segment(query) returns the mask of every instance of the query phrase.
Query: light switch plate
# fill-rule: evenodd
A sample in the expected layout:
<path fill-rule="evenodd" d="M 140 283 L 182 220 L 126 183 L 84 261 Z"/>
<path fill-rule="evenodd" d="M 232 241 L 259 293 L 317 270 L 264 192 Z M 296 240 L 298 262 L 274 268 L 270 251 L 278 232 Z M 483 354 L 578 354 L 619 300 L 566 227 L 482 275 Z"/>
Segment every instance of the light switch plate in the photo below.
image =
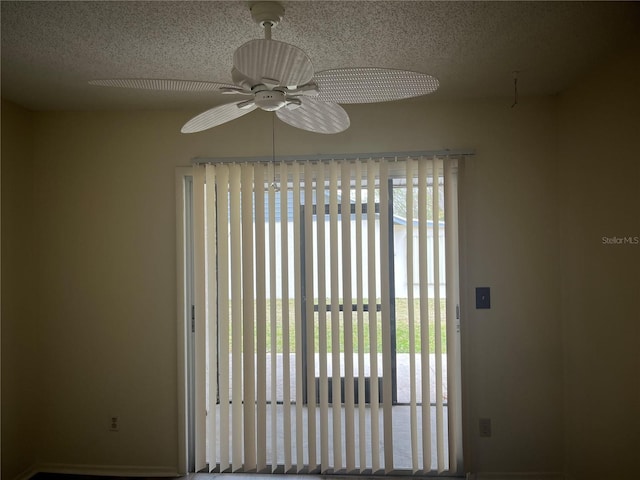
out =
<path fill-rule="evenodd" d="M 491 309 L 490 294 L 490 287 L 476 287 L 476 309 Z"/>

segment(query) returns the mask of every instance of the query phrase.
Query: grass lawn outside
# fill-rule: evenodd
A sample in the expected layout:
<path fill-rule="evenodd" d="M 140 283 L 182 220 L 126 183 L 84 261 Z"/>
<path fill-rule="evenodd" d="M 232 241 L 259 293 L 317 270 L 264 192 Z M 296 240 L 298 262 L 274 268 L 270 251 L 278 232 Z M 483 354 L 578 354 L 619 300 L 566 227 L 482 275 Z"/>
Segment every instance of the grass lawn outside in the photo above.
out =
<path fill-rule="evenodd" d="M 420 320 L 420 300 L 416 299 L 413 303 L 414 319 L 414 331 L 413 335 L 416 353 L 422 353 L 421 329 L 424 324 L 428 324 L 428 353 L 435 353 L 435 340 L 436 336 L 435 319 L 435 299 L 428 299 L 428 323 Z M 396 353 L 410 353 L 411 330 L 409 324 L 409 301 L 405 298 L 396 298 Z M 353 341 L 353 353 L 360 351 L 358 339 L 358 327 L 361 323 L 364 340 L 362 347 L 365 353 L 371 352 L 369 320 L 369 313 L 352 311 Z M 283 353 L 283 322 L 282 301 L 277 299 L 276 308 L 276 353 Z M 289 335 L 289 352 L 296 352 L 296 335 L 294 322 L 295 304 L 291 299 L 288 303 Z M 442 352 L 446 354 L 446 299 L 440 299 L 440 308 Z M 326 313 L 326 334 L 327 353 L 332 352 L 332 323 L 331 312 Z M 266 348 L 269 353 L 272 349 L 271 340 L 270 301 L 267 300 Z M 318 353 L 320 341 L 319 315 L 316 311 L 314 315 L 314 335 L 315 343 L 314 350 Z M 339 312 L 338 316 L 340 352 L 344 352 L 344 319 L 343 312 Z M 382 331 L 381 312 L 376 312 L 377 326 L 377 352 L 382 352 Z M 231 338 L 228 345 L 231 352 Z M 258 340 L 254 330 L 256 343 Z M 363 317 L 361 322 L 359 316 Z"/>

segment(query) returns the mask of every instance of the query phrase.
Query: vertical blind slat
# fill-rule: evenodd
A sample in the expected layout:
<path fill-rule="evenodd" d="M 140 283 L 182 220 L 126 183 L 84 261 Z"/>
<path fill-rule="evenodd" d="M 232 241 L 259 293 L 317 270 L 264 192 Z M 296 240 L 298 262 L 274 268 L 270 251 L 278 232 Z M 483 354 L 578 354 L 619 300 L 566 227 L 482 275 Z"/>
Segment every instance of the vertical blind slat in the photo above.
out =
<path fill-rule="evenodd" d="M 217 209 L 215 189 L 216 189 L 216 168 L 212 165 L 207 165 L 205 170 L 207 190 L 206 203 L 207 220 L 206 224 L 207 256 L 206 260 L 207 270 L 207 325 L 209 352 L 208 372 L 209 370 L 207 417 L 207 432 L 216 432 L 217 428 L 216 416 L 217 388 L 217 381 L 211 381 L 218 376 L 213 372 L 217 372 L 218 364 L 218 354 L 217 349 L 218 339 L 217 335 L 218 315 L 217 311 L 218 307 L 218 291 L 216 261 L 218 256 L 216 239 Z M 210 461 L 210 469 L 214 468 L 217 455 L 217 435 L 209 435 L 207 445 L 208 450 L 207 457 Z"/>
<path fill-rule="evenodd" d="M 270 398 L 271 406 L 271 469 L 273 472 L 278 463 L 278 419 L 277 390 L 278 386 L 277 379 L 278 370 L 277 365 L 277 339 L 278 335 L 277 326 L 277 288 L 276 283 L 277 279 L 276 274 L 278 266 L 276 260 L 276 187 L 275 180 L 268 190 L 269 232 L 269 255 L 268 260 L 270 279 L 269 283 L 270 303 L 270 336 L 271 340 L 270 345 L 270 381 L 271 394 Z M 275 179 L 275 165 L 270 164 L 269 169 L 269 178 Z"/>
<path fill-rule="evenodd" d="M 417 415 L 416 363 L 415 328 L 414 295 L 414 283 L 413 260 L 414 256 L 413 247 L 413 219 L 414 215 L 413 210 L 414 205 L 413 198 L 413 184 L 414 178 L 413 167 L 414 161 L 407 158 L 405 166 L 406 170 L 407 187 L 405 192 L 407 217 L 406 246 L 406 270 L 408 317 L 409 339 L 409 354 L 410 404 L 410 415 L 411 423 L 410 440 L 412 464 L 412 470 L 415 474 L 419 467 L 418 458 L 417 427 L 418 422 Z M 424 348 L 422 352 L 424 355 Z"/>
<path fill-rule="evenodd" d="M 376 261 L 379 257 L 379 251 L 376 240 L 376 227 L 377 217 L 375 213 L 376 199 L 375 201 L 376 183 L 378 172 L 378 164 L 372 159 L 368 159 L 367 164 L 367 228 L 369 260 L 368 265 L 368 308 L 370 360 L 370 399 L 371 421 L 371 439 L 370 444 L 372 459 L 372 469 L 374 473 L 380 471 L 380 452 L 379 413 L 378 350 L 377 346 L 378 334 L 377 321 L 378 317 L 377 308 L 377 290 L 376 286 L 377 276 Z"/>
<path fill-rule="evenodd" d="M 345 433 L 344 441 L 346 448 L 346 468 L 348 473 L 355 469 L 355 443 L 354 420 L 354 392 L 353 359 L 352 291 L 351 234 L 351 225 L 350 164 L 343 161 L 341 169 L 341 219 L 342 233 L 341 237 L 342 251 L 342 290 L 344 349 L 344 366 L 345 370 L 344 391 Z"/>
<path fill-rule="evenodd" d="M 243 469 L 248 470 L 256 469 L 255 406 L 255 360 L 254 313 L 255 295 L 254 272 L 254 223 L 253 219 L 254 207 L 257 203 L 257 192 L 254 185 L 254 169 L 244 163 L 241 168 L 241 200 L 242 276 L 242 324 L 243 416 L 244 452 Z"/>
<path fill-rule="evenodd" d="M 357 321 L 357 342 L 358 364 L 358 420 L 359 467 L 361 471 L 366 466 L 366 423 L 365 378 L 365 351 L 363 297 L 363 257 L 362 208 L 362 162 L 357 162 L 355 166 L 355 245 L 352 250 L 355 257 Z"/>
<path fill-rule="evenodd" d="M 289 301 L 282 301 L 282 308 L 283 373 L 282 377 L 283 385 L 283 406 L 284 466 L 285 472 L 290 471 L 292 464 L 291 435 L 291 402 L 290 361 L 290 345 L 289 336 L 290 332 L 289 321 Z M 282 216 L 288 219 L 288 168 L 286 164 L 282 164 L 280 177 L 281 187 L 281 205 L 280 209 L 281 219 L 281 260 L 282 290 L 283 299 L 288 299 L 290 294 L 288 275 L 289 266 L 288 261 L 288 246 L 289 242 L 288 237 L 288 221 L 283 221 Z"/>
<path fill-rule="evenodd" d="M 418 245 L 420 262 L 419 267 L 420 299 L 420 323 L 421 327 L 420 338 L 421 349 L 426 353 L 421 356 L 421 365 L 422 377 L 421 381 L 422 393 L 422 437 L 424 469 L 431 470 L 431 409 L 430 405 L 431 401 L 430 392 L 429 331 L 430 327 L 429 318 L 428 269 L 427 261 L 428 257 L 427 232 L 428 217 L 427 204 L 427 171 L 432 161 L 423 160 L 418 163 L 418 200 L 419 234 Z"/>
<path fill-rule="evenodd" d="M 312 253 L 305 256 L 305 290 L 304 295 L 306 299 L 305 306 L 306 333 L 307 363 L 306 377 L 307 399 L 308 466 L 312 471 L 317 467 L 316 444 L 316 405 L 315 382 L 315 348 L 314 344 L 315 334 L 314 309 L 314 274 L 313 261 L 315 257 Z M 313 253 L 314 247 L 313 224 L 313 178 L 314 172 L 309 164 L 304 172 L 304 210 L 305 250 Z"/>
<path fill-rule="evenodd" d="M 392 316 L 390 291 L 391 271 L 389 253 L 382 253 L 380 261 L 381 265 L 381 280 L 382 326 L 383 386 L 383 418 L 384 440 L 384 470 L 388 473 L 394 469 L 393 452 L 393 430 L 392 407 L 392 370 L 391 347 L 391 320 Z M 390 195 L 388 180 L 388 162 L 381 162 L 379 175 L 380 189 L 380 238 L 381 252 L 389 252 L 389 229 L 393 227 L 389 223 Z"/>
<path fill-rule="evenodd" d="M 200 170 L 193 176 L 194 209 L 193 214 L 194 234 L 193 238 L 194 246 L 195 306 L 195 375 L 196 379 L 195 386 L 195 435 L 196 439 L 195 452 L 195 467 L 201 469 L 205 467 L 206 461 L 206 450 L 204 441 L 206 437 L 206 423 L 205 384 L 206 374 L 205 370 L 206 348 L 206 341 L 204 333 L 206 329 L 205 315 L 206 305 L 204 253 L 205 249 L 205 194 L 204 190 L 205 178 L 204 172 Z"/>
<path fill-rule="evenodd" d="M 444 450 L 443 401 L 442 356 L 441 317 L 440 270 L 439 226 L 440 222 L 440 191 L 438 179 L 438 173 L 440 169 L 441 160 L 434 158 L 432 175 L 433 181 L 432 194 L 433 228 L 433 257 L 434 311 L 435 357 L 436 395 L 436 411 L 437 469 L 439 473 L 445 471 L 443 448 Z"/>
<path fill-rule="evenodd" d="M 220 439 L 230 439 L 229 410 L 229 379 L 230 375 L 229 354 L 229 300 L 230 296 L 229 273 L 229 225 L 228 221 L 229 209 L 229 170 L 227 165 L 221 165 L 216 168 L 218 173 L 217 194 L 217 201 L 220 215 L 224 220 L 219 222 L 217 242 L 219 251 L 217 262 L 218 266 L 218 283 L 219 287 L 218 304 L 218 324 L 220 339 L 219 387 L 220 407 Z M 229 467 L 230 441 L 220 441 L 220 471 L 226 471 Z"/>
<path fill-rule="evenodd" d="M 242 386 L 243 382 L 242 355 L 242 247 L 241 206 L 241 170 L 239 165 L 235 164 L 230 167 L 230 203 L 231 207 L 230 216 L 231 233 L 230 237 L 231 257 L 231 329 L 232 351 L 232 374 L 231 378 L 232 388 L 232 468 L 234 472 L 242 467 L 243 459 L 243 424 L 242 420 L 243 406 Z"/>
<path fill-rule="evenodd" d="M 330 270 L 331 330 L 332 366 L 331 376 L 332 386 L 332 412 L 334 469 L 339 470 L 342 465 L 342 430 L 340 394 L 341 390 L 340 340 L 338 332 L 340 328 L 339 313 L 339 293 L 338 272 L 339 258 L 337 250 L 338 240 L 338 166 L 337 162 L 331 162 L 330 167 L 329 203 L 330 207 Z"/>
<path fill-rule="evenodd" d="M 317 231 L 317 248 L 318 276 L 317 280 L 318 288 L 318 296 L 319 374 L 320 422 L 321 466 L 321 472 L 326 472 L 329 468 L 329 438 L 328 391 L 327 356 L 328 352 L 327 341 L 326 282 L 325 225 L 326 219 L 325 208 L 326 204 L 324 186 L 325 188 L 325 165 L 321 163 L 316 167 Z"/>
<path fill-rule="evenodd" d="M 300 189 L 300 163 L 294 163 L 292 167 L 293 197 L 293 219 L 294 241 L 294 253 L 293 257 L 294 265 L 294 282 L 295 288 L 294 301 L 295 313 L 294 317 L 295 329 L 295 367 L 296 391 L 295 395 L 296 403 L 295 411 L 296 453 L 296 471 L 300 472 L 304 463 L 304 451 L 301 447 L 303 443 L 304 436 L 303 425 L 302 399 L 303 395 L 303 356 L 301 351 L 303 335 L 302 334 L 302 297 L 304 294 L 302 288 L 300 248 L 301 211 L 300 206 L 301 202 Z"/>
<path fill-rule="evenodd" d="M 255 168 L 254 188 L 255 192 L 255 254 L 256 276 L 256 334 L 255 338 L 256 344 L 256 403 L 255 408 L 256 430 L 256 468 L 259 473 L 266 468 L 267 427 L 266 412 L 267 414 L 266 393 L 267 367 L 266 344 L 266 326 L 267 321 L 266 306 L 266 270 L 265 266 L 266 250 L 265 227 L 266 223 L 265 214 L 265 170 L 263 164 L 257 164 Z"/>

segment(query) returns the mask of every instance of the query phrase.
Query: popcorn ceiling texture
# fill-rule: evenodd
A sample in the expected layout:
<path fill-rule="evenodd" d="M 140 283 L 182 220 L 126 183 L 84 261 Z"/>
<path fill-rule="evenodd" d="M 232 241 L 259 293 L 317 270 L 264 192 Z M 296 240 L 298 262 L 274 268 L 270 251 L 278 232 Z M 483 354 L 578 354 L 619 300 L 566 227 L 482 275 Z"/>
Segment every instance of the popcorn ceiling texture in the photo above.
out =
<path fill-rule="evenodd" d="M 380 67 L 411 70 L 430 74 L 439 79 L 441 88 L 435 95 L 446 98 L 512 95 L 512 70 L 521 70 L 519 85 L 521 94 L 553 94 L 567 87 L 572 80 L 626 40 L 640 22 L 640 5 L 636 2 L 500 2 L 344 1 L 282 2 L 286 12 L 282 23 L 273 30 L 273 38 L 300 47 L 311 58 L 315 71 L 348 67 Z M 140 78 L 204 80 L 230 83 L 233 52 L 247 41 L 263 37 L 262 28 L 253 22 L 246 2 L 200 2 L 190 1 L 144 2 L 133 1 L 21 2 L 1 1 L 2 43 L 2 96 L 32 109 L 186 108 L 211 105 L 222 100 L 220 95 L 209 92 L 179 92 L 131 91 L 90 86 L 87 82 L 93 79 Z"/>

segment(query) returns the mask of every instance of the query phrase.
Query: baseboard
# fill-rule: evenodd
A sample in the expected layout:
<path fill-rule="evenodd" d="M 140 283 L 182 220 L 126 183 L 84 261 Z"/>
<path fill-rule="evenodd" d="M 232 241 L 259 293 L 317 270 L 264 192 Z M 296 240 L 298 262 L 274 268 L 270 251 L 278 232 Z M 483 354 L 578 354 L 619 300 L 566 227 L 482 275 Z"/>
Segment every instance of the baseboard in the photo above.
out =
<path fill-rule="evenodd" d="M 467 480 L 565 480 L 564 474 L 560 472 L 478 472 L 478 473 L 467 474 Z"/>
<path fill-rule="evenodd" d="M 79 475 L 126 477 L 179 477 L 176 467 L 158 466 L 111 465 L 60 464 L 52 463 L 45 463 L 39 465 L 34 473 L 72 474 Z M 28 479 L 18 479 L 22 480 Z"/>
<path fill-rule="evenodd" d="M 14 477 L 14 480 L 28 480 L 35 475 L 38 471 L 36 467 L 32 466 L 21 473 L 18 476 Z"/>

